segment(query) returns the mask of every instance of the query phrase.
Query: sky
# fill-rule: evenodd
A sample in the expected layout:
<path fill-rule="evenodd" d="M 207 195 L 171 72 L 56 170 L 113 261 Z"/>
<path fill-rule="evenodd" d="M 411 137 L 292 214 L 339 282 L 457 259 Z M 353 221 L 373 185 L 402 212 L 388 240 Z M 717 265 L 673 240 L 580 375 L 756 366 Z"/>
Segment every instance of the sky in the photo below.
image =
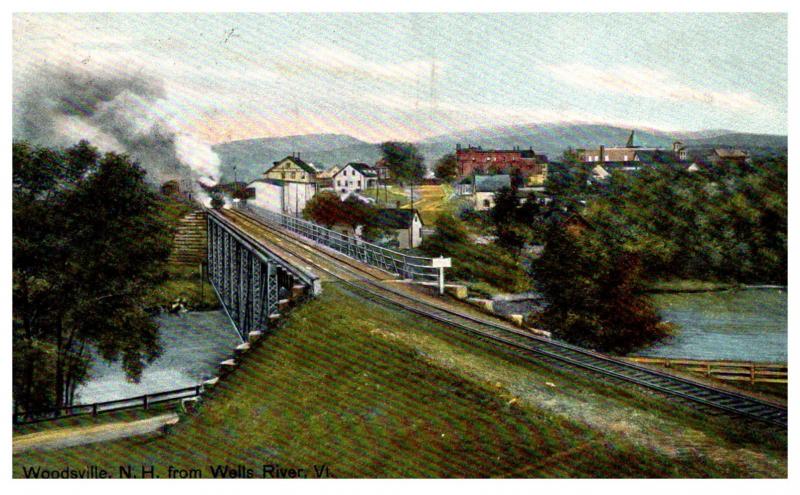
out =
<path fill-rule="evenodd" d="M 718 129 L 760 133 L 787 134 L 787 16 L 777 14 L 292 14 L 14 14 L 13 19 L 13 86 L 15 106 L 27 89 L 46 82 L 46 67 L 68 67 L 93 74 L 114 75 L 142 74 L 160 81 L 165 91 L 153 110 L 180 129 L 210 143 L 252 138 L 313 133 L 347 134 L 371 142 L 398 139 L 414 141 L 451 132 L 486 126 L 559 122 L 588 122 L 675 131 Z"/>

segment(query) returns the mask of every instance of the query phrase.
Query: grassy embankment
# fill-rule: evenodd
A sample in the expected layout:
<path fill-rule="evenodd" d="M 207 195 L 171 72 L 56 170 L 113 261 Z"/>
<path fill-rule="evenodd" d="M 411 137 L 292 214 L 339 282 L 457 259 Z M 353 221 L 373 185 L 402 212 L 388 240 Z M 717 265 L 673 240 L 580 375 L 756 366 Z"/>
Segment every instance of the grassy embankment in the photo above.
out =
<path fill-rule="evenodd" d="M 199 265 L 191 265 L 175 263 L 167 263 L 164 281 L 155 287 L 145 303 L 148 308 L 169 309 L 177 300 L 182 300 L 186 309 L 199 311 L 215 309 L 219 308 L 219 303 L 210 284 L 203 280 Z M 178 223 L 191 209 L 186 203 L 163 196 L 159 212 L 161 221 L 165 222 L 173 228 L 177 228 Z"/>
<path fill-rule="evenodd" d="M 163 436 L 130 439 L 48 452 L 30 452 L 13 457 L 14 476 L 22 476 L 22 466 L 50 467 L 97 465 L 117 474 L 119 465 L 155 464 L 156 474 L 165 477 L 168 466 L 201 469 L 204 476 L 211 476 L 209 465 L 244 465 L 260 476 L 263 463 L 304 468 L 313 476 L 313 465 L 327 464 L 333 477 L 509 476 L 514 477 L 625 477 L 786 476 L 786 435 L 719 418 L 705 418 L 690 409 L 654 398 L 637 390 L 617 387 L 498 354 L 494 348 L 411 314 L 381 307 L 356 299 L 334 284 L 325 284 L 323 295 L 292 311 L 283 325 L 245 358 L 240 368 L 207 397 L 199 414 L 187 417 Z"/>

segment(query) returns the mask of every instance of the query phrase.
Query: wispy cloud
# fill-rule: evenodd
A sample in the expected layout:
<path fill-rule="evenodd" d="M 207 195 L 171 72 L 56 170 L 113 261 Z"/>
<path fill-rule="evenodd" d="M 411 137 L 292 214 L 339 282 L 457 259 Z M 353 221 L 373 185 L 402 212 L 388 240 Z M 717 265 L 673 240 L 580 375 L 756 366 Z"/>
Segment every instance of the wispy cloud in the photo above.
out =
<path fill-rule="evenodd" d="M 683 102 L 694 102 L 737 111 L 755 111 L 763 109 L 764 105 L 749 93 L 745 92 L 707 90 L 694 87 L 677 80 L 672 74 L 660 70 L 629 65 L 616 65 L 602 68 L 580 63 L 544 66 L 548 73 L 558 80 L 574 86 L 588 89 L 598 92 L 607 92 L 641 97 L 662 99 Z"/>
<path fill-rule="evenodd" d="M 310 44 L 303 44 L 290 51 L 290 56 L 276 62 L 276 69 L 283 73 L 293 75 L 312 75 L 316 76 L 324 74 L 336 77 L 345 77 L 357 79 L 383 80 L 388 81 L 412 81 L 430 74 L 434 66 L 437 71 L 441 70 L 443 64 L 439 61 L 418 59 L 399 62 L 382 63 L 369 60 L 353 52 L 343 48 Z"/>

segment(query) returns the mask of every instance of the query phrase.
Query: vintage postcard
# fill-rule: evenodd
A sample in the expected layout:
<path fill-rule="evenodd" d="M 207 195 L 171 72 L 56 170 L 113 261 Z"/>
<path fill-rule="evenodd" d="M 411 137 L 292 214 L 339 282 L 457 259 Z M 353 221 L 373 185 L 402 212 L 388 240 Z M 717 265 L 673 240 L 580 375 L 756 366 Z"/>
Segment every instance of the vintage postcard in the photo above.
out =
<path fill-rule="evenodd" d="M 362 478 L 788 478 L 788 13 L 751 13 L 34 13 L 16 12 L 12 21 L 12 388 L 6 397 L 13 412 L 11 476 L 19 479 Z"/>

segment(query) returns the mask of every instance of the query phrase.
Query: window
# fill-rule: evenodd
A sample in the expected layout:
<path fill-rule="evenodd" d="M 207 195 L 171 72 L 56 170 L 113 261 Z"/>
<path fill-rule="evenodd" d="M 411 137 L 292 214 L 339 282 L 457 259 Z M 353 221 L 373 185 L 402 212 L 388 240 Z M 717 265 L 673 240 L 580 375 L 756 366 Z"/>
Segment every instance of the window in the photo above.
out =
<path fill-rule="evenodd" d="M 628 155 L 624 155 L 623 157 L 623 161 L 628 161 Z"/>
<path fill-rule="evenodd" d="M 291 172 L 290 177 L 294 179 L 296 175 L 296 173 L 295 172 Z"/>
<path fill-rule="evenodd" d="M 487 199 L 486 198 L 483 202 L 483 206 L 487 208 L 491 207 L 491 201 Z"/>
<path fill-rule="evenodd" d="M 605 156 L 605 161 L 609 161 L 609 156 L 607 153 Z"/>
<path fill-rule="evenodd" d="M 341 181 L 339 180 L 337 180 L 337 187 L 341 187 Z"/>

